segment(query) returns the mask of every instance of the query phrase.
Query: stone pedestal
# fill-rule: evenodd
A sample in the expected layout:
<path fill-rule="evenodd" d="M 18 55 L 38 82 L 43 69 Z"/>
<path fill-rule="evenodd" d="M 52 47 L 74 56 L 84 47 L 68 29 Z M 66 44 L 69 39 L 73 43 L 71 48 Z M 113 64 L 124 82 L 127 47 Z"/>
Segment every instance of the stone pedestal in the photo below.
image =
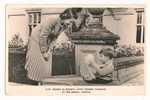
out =
<path fill-rule="evenodd" d="M 100 27 L 102 28 L 97 28 L 87 29 L 77 32 L 72 33 L 71 35 L 71 39 L 72 41 L 75 45 L 75 58 L 76 74 L 79 75 L 80 75 L 80 68 L 81 66 L 85 66 L 84 61 L 85 55 L 90 54 L 94 54 L 98 52 L 103 48 L 109 48 L 113 49 L 115 44 L 116 44 L 116 40 L 120 39 L 119 38 L 118 36 L 109 31 L 104 28 Z"/>
<path fill-rule="evenodd" d="M 71 33 L 71 40 L 75 45 L 75 56 L 76 74 L 79 75 L 80 75 L 80 68 L 81 66 L 85 66 L 84 61 L 85 55 L 90 54 L 94 54 L 98 52 L 103 48 L 109 48 L 113 49 L 113 47 L 116 43 L 116 40 L 120 39 L 119 36 L 111 32 L 103 27 L 102 22 L 102 16 L 104 9 L 100 8 L 101 9 L 94 8 L 90 9 L 90 8 L 88 9 L 84 9 L 86 13 L 86 14 L 90 16 L 88 19 L 87 24 L 86 22 L 86 27 L 82 28 L 80 31 Z"/>

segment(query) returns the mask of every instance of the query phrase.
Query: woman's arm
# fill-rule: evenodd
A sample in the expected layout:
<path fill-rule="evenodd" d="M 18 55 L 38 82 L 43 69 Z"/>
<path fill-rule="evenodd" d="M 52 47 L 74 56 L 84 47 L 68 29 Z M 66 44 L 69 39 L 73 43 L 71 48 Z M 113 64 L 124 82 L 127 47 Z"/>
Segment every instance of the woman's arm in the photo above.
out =
<path fill-rule="evenodd" d="M 39 43 L 42 54 L 43 53 L 48 51 L 50 43 L 59 35 L 61 30 L 62 30 L 62 27 L 60 23 L 60 19 L 58 18 L 53 18 L 55 19 L 50 19 L 44 23 L 45 22 L 42 23 L 41 28 L 40 40 Z"/>
<path fill-rule="evenodd" d="M 58 34 L 59 36 L 59 32 L 60 28 L 58 24 L 57 24 L 59 20 L 58 19 L 57 17 L 56 19 L 48 20 L 47 22 L 43 23 L 42 22 L 41 29 L 40 37 L 38 38 L 40 38 L 39 42 L 39 46 L 42 54 L 43 54 L 44 59 L 47 61 L 49 59 L 47 59 L 49 56 L 48 52 L 49 50 L 50 45 L 54 39 L 55 39 Z"/>

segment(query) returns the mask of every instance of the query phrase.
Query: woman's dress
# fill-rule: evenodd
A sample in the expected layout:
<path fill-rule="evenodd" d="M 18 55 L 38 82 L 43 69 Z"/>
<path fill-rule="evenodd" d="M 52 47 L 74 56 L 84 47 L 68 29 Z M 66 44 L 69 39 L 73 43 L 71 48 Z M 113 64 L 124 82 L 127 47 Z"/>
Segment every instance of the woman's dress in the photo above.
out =
<path fill-rule="evenodd" d="M 54 37 L 52 41 L 51 35 L 52 33 L 52 36 L 58 36 L 60 32 L 59 33 L 60 27 L 58 23 L 56 23 L 60 20 L 57 18 L 53 19 L 50 19 L 50 20 L 43 23 L 34 28 L 31 35 L 29 39 L 28 49 L 27 50 L 26 61 L 25 68 L 27 72 L 27 77 L 32 80 L 39 81 L 40 81 L 50 76 L 51 75 L 52 63 L 52 51 L 49 49 L 53 48 L 54 39 Z M 48 61 L 45 60 L 42 54 L 46 52 L 48 52 Z M 49 41 L 49 45 L 48 43 L 47 41 Z"/>

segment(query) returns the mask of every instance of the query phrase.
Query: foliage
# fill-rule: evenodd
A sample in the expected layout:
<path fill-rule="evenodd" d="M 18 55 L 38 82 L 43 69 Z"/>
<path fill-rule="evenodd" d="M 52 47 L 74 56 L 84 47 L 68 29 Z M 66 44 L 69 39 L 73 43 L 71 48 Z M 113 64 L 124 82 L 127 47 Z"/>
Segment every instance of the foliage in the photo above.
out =
<path fill-rule="evenodd" d="M 14 34 L 14 35 L 10 41 L 9 42 L 9 48 L 23 48 L 24 46 L 24 42 L 20 36 L 19 34 Z"/>
<path fill-rule="evenodd" d="M 144 48 L 142 47 L 134 46 L 128 45 L 130 46 L 124 45 L 119 45 L 121 46 L 116 46 L 115 51 L 115 57 L 118 57 L 116 58 L 121 57 L 125 57 L 138 56 L 144 56 Z"/>
<path fill-rule="evenodd" d="M 73 42 L 72 44 L 70 41 L 67 41 L 67 42 L 59 44 L 55 44 L 55 46 L 53 48 L 53 54 L 58 55 L 66 55 L 66 56 L 72 53 L 72 52 L 74 48 Z"/>

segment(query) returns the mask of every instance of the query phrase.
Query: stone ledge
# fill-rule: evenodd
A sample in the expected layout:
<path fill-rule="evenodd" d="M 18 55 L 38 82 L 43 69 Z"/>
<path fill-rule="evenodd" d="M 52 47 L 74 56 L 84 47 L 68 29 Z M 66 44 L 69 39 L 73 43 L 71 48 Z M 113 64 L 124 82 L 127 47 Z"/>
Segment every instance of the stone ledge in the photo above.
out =
<path fill-rule="evenodd" d="M 140 65 L 134 65 L 134 67 L 125 67 L 121 69 L 117 70 L 114 71 L 112 75 L 113 75 L 113 82 L 106 84 L 91 84 L 87 83 L 83 80 L 81 76 L 76 76 L 74 75 L 66 77 L 67 76 L 61 77 L 63 76 L 57 76 L 49 78 L 46 79 L 40 82 L 40 85 L 63 85 L 67 86 L 65 85 L 73 86 L 71 85 L 79 86 L 83 86 L 81 85 L 88 86 L 107 86 L 116 85 L 120 85 L 134 78 L 135 78 L 141 74 L 145 73 L 144 72 L 144 69 L 143 64 L 138 64 Z"/>
<path fill-rule="evenodd" d="M 137 65 L 144 62 L 144 56 L 140 56 L 136 57 L 138 56 L 134 56 L 132 57 L 127 57 L 115 58 L 114 61 L 115 70 L 123 69 L 129 67 L 133 67 L 131 66 Z"/>
<path fill-rule="evenodd" d="M 128 67 L 117 70 L 116 69 L 113 73 L 113 81 L 114 79 L 113 84 L 120 85 L 128 81 L 129 80 L 130 80 L 141 74 L 144 74 L 144 66 L 143 65 L 145 64 L 138 64 L 140 65 L 136 65 L 133 67 Z"/>

